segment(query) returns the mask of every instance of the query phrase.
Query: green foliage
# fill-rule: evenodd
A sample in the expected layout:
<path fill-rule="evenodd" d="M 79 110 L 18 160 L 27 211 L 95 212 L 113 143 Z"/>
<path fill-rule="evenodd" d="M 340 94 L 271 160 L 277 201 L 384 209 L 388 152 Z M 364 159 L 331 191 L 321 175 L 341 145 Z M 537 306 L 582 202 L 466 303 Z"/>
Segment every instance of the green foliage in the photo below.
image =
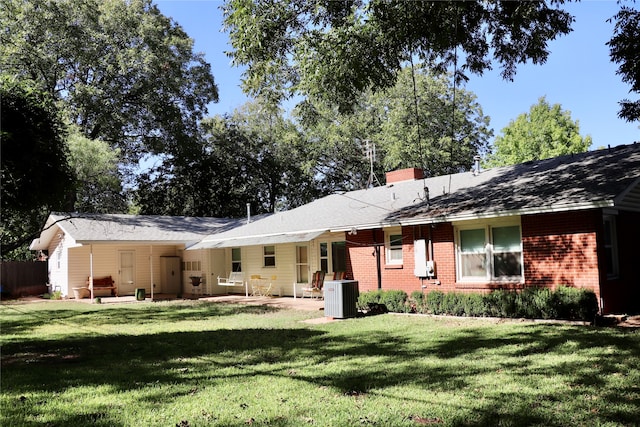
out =
<path fill-rule="evenodd" d="M 118 166 L 119 162 L 119 150 L 113 150 L 106 142 L 99 140 L 92 140 L 85 137 L 78 131 L 76 126 L 72 126 L 67 143 L 69 151 L 69 163 L 75 175 L 76 181 L 76 191 L 73 198 L 73 211 L 88 213 L 125 213 L 127 208 L 127 202 L 124 196 L 122 186 L 122 177 Z"/>
<path fill-rule="evenodd" d="M 534 160 L 538 160 L 587 151 L 593 142 L 590 136 L 582 137 L 579 132 L 579 121 L 573 121 L 569 111 L 563 111 L 560 104 L 550 105 L 543 96 L 536 105 L 532 106 L 529 113 L 525 113 L 520 115 L 506 127 L 502 131 L 503 135 L 496 137 L 492 153 L 487 157 L 486 164 L 490 167 L 512 165 Z"/>
<path fill-rule="evenodd" d="M 520 291 L 496 290 L 487 294 L 432 291 L 425 294 L 419 291 L 412 292 L 409 304 L 413 312 L 438 315 L 443 314 L 458 316 L 517 318 L 544 319 L 559 319 L 593 321 L 598 311 L 598 305 L 595 295 L 592 291 L 564 286 L 560 286 L 555 291 L 545 288 L 526 288 Z"/>
<path fill-rule="evenodd" d="M 557 8 L 557 3 L 537 2 L 488 2 L 479 0 L 463 2 L 452 1 L 430 2 L 404 1 L 337 2 L 332 0 L 294 0 L 273 2 L 246 0 L 230 0 L 225 3 L 225 29 L 229 31 L 234 65 L 246 66 L 244 88 L 252 95 L 261 94 L 277 102 L 299 93 L 308 100 L 320 99 L 339 107 L 341 112 L 348 112 L 357 102 L 359 95 L 370 89 L 376 91 L 393 87 L 396 82 L 400 69 L 415 57 L 441 71 L 457 65 L 456 80 L 464 80 L 467 72 L 480 74 L 496 63 L 501 65 L 503 78 L 514 77 L 517 64 L 530 60 L 536 63 L 544 63 L 548 55 L 547 42 L 570 32 L 572 19 L 570 14 Z"/>
<path fill-rule="evenodd" d="M 492 132 L 489 128 L 489 118 L 484 115 L 473 94 L 458 87 L 453 103 L 453 91 L 448 76 L 436 75 L 423 65 L 400 69 L 396 83 L 393 87 L 376 92 L 369 91 L 359 96 L 357 103 L 348 113 L 342 114 L 331 103 L 306 101 L 296 109 L 296 116 L 304 127 L 307 138 L 314 142 L 310 146 L 311 161 L 319 174 L 337 184 L 344 183 L 335 190 L 363 188 L 376 182 L 368 182 L 371 167 L 364 153 L 375 145 L 374 172 L 381 177 L 385 171 L 411 167 L 418 167 L 424 170 L 427 176 L 435 176 L 469 169 L 473 163 L 473 156 L 486 153 Z"/>
<path fill-rule="evenodd" d="M 65 206 L 68 196 L 72 192 L 73 176 L 67 161 L 68 152 L 64 142 L 66 131 L 62 120 L 51 97 L 25 82 L 18 82 L 14 79 L 3 76 L 0 79 L 0 135 L 2 147 L 1 166 L 1 176 L 2 188 L 1 201 L 0 240 L 2 244 L 2 259 L 28 259 L 28 252 L 22 249 L 36 236 L 51 210 L 61 209 Z"/>
<path fill-rule="evenodd" d="M 408 303 L 408 296 L 405 291 L 397 290 L 374 290 L 376 291 L 371 291 L 360 293 L 357 304 L 358 310 L 365 310 L 368 308 L 368 304 L 372 303 L 385 305 L 390 312 L 407 312 L 411 311 L 411 307 Z"/>
<path fill-rule="evenodd" d="M 161 14 L 151 0 L 54 0 L 3 0 L 0 13 L 0 56 L 3 60 L 3 73 L 34 81 L 42 90 L 57 98 L 69 121 L 77 125 L 85 136 L 92 140 L 99 139 L 122 151 L 123 159 L 136 162 L 142 153 L 175 153 L 187 146 L 197 132 L 197 124 L 206 112 L 207 104 L 217 100 L 218 95 L 210 67 L 202 55 L 193 53 L 193 42 L 178 24 Z"/>
<path fill-rule="evenodd" d="M 620 65 L 616 73 L 622 77 L 622 81 L 629 84 L 631 87 L 630 92 L 640 94 L 640 67 L 637 66 L 640 61 L 640 11 L 630 7 L 623 5 L 620 10 L 612 19 L 616 21 L 613 38 L 607 43 L 610 49 L 610 57 L 613 62 Z M 640 100 L 634 100 L 624 99 L 620 103 L 619 117 L 625 119 L 630 122 L 635 121 L 640 121 Z"/>
<path fill-rule="evenodd" d="M 198 147 L 175 156 L 168 156 L 156 167 L 140 176 L 135 202 L 143 214 L 185 215 L 190 216 L 241 217 L 246 216 L 246 204 L 250 203 L 252 214 L 268 213 L 299 206 L 320 196 L 313 174 L 304 171 L 305 146 L 303 139 L 291 121 L 283 118 L 281 111 L 273 110 L 258 102 L 247 104 L 228 116 L 218 116 L 205 120 L 202 125 L 203 137 Z"/>

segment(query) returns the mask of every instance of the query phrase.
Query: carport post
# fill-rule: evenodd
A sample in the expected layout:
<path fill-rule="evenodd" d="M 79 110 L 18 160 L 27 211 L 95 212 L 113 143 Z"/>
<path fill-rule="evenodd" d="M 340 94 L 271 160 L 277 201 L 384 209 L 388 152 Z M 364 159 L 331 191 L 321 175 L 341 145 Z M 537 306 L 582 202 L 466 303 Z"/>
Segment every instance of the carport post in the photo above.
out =
<path fill-rule="evenodd" d="M 150 265 L 151 289 L 151 298 L 152 302 L 154 298 L 154 284 L 153 265 L 153 247 L 154 246 L 150 245 Z"/>
<path fill-rule="evenodd" d="M 94 298 L 93 279 L 93 246 L 91 243 L 90 248 L 90 271 L 89 284 L 90 288 L 91 302 L 94 302 Z"/>

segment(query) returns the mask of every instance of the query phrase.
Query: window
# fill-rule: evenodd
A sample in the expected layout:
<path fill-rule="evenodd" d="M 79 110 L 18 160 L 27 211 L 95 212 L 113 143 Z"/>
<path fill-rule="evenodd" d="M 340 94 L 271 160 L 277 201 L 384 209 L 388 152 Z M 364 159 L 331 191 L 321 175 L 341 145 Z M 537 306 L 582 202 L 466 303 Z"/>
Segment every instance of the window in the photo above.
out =
<path fill-rule="evenodd" d="M 275 246 L 271 245 L 269 246 L 264 246 L 263 248 L 264 262 L 264 267 L 274 267 L 276 266 L 275 255 Z"/>
<path fill-rule="evenodd" d="M 182 270 L 185 271 L 201 271 L 201 262 L 199 261 L 185 261 L 183 262 L 182 263 Z"/>
<path fill-rule="evenodd" d="M 321 242 L 320 245 L 320 270 L 324 271 L 326 274 L 329 270 L 328 268 L 329 262 L 328 245 L 329 244 L 325 242 Z"/>
<path fill-rule="evenodd" d="M 346 241 L 340 241 L 338 242 L 332 242 L 331 246 L 332 250 L 332 268 L 333 272 L 342 272 L 346 271 Z"/>
<path fill-rule="evenodd" d="M 297 283 L 309 283 L 308 248 L 307 246 L 296 246 L 296 275 Z"/>
<path fill-rule="evenodd" d="M 242 271 L 241 262 L 241 248 L 233 248 L 231 249 L 232 257 L 232 271 L 235 272 L 240 272 Z"/>
<path fill-rule="evenodd" d="M 522 259 L 522 247 L 520 229 L 520 225 L 498 226 L 480 226 L 459 228 L 458 233 L 457 256 L 458 262 L 458 279 L 462 281 L 522 280 L 523 276 Z"/>
<path fill-rule="evenodd" d="M 392 264 L 399 265 L 403 263 L 403 259 L 402 236 L 401 231 L 399 229 L 384 233 L 385 234 L 386 260 L 386 264 Z"/>
<path fill-rule="evenodd" d="M 335 241 L 333 242 L 320 242 L 319 245 L 320 265 L 320 269 L 326 273 L 330 273 L 340 271 L 346 271 L 346 241 Z"/>
<path fill-rule="evenodd" d="M 604 243 L 605 259 L 606 267 L 605 265 L 606 273 L 608 278 L 614 278 L 618 276 L 619 272 L 617 240 L 616 223 L 616 217 L 613 215 L 606 215 L 603 217 L 604 233 L 603 239 Z"/>

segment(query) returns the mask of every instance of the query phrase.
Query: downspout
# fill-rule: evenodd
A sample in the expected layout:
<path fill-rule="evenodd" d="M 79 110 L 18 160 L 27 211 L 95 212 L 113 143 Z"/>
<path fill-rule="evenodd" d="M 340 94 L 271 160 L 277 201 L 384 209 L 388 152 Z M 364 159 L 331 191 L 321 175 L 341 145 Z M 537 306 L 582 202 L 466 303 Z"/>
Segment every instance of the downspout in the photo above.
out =
<path fill-rule="evenodd" d="M 377 289 L 380 290 L 382 289 L 381 267 L 380 246 L 376 244 L 375 249 L 376 257 L 377 277 Z"/>
<path fill-rule="evenodd" d="M 374 246 L 376 259 L 377 279 L 377 289 L 380 290 L 382 289 L 381 265 L 380 246 L 381 245 L 377 242 L 376 235 L 376 230 L 373 230 L 374 242 Z"/>

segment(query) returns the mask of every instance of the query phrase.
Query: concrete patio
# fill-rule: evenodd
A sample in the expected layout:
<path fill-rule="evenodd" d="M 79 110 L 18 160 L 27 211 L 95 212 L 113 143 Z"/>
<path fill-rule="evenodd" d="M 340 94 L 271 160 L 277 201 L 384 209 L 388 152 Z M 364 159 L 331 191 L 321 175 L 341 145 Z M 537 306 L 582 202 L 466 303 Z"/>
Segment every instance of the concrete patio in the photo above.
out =
<path fill-rule="evenodd" d="M 199 300 L 214 303 L 227 303 L 256 305 L 310 311 L 320 311 L 324 309 L 324 301 L 319 299 L 284 297 L 268 297 L 236 295 L 202 296 L 187 294 L 179 299 L 192 300 Z M 136 296 L 122 296 L 118 297 L 112 296 L 104 296 L 100 298 L 102 304 L 125 303 L 131 303 L 144 302 L 136 300 Z M 166 301 L 178 299 L 175 294 L 155 294 L 152 300 L 148 294 L 144 301 L 148 302 L 153 301 Z M 92 299 L 84 298 L 75 301 L 86 303 L 93 303 Z M 74 299 L 69 300 L 74 302 Z"/>

